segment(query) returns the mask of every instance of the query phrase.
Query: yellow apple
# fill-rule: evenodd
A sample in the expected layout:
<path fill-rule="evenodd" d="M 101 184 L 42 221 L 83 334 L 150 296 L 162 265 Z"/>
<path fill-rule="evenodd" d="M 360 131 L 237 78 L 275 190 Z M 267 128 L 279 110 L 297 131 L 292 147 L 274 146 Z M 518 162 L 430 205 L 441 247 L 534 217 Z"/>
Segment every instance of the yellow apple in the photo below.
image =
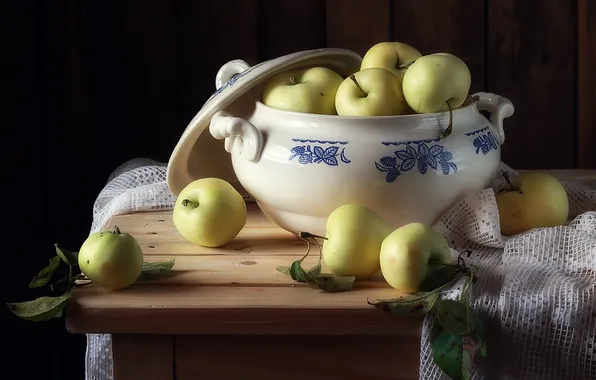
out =
<path fill-rule="evenodd" d="M 418 114 L 448 111 L 447 102 L 454 109 L 460 107 L 467 98 L 471 83 L 471 73 L 463 60 L 453 54 L 445 53 L 437 53 L 420 57 L 409 67 L 404 76 L 402 86 L 404 96 L 409 106 Z"/>
<path fill-rule="evenodd" d="M 401 81 L 407 69 L 404 65 L 413 61 L 422 56 L 418 50 L 407 44 L 400 42 L 381 42 L 372 46 L 365 54 L 361 63 L 361 70 L 374 67 L 387 69 L 394 73 Z"/>
<path fill-rule="evenodd" d="M 382 241 L 392 230 L 389 224 L 374 210 L 358 204 L 345 204 L 335 209 L 328 217 L 326 227 L 326 239 L 323 244 L 323 258 L 326 269 L 337 276 L 354 276 L 358 279 L 368 279 L 380 270 L 379 254 Z"/>
<path fill-rule="evenodd" d="M 308 69 L 289 71 L 278 74 L 268 80 L 265 86 L 262 98 L 263 103 L 268 106 L 277 109 L 298 112 L 320 114 L 336 114 L 335 105 L 335 95 L 337 90 L 343 79 L 338 73 L 330 69 L 323 67 L 314 67 Z"/>
<path fill-rule="evenodd" d="M 116 226 L 113 231 L 106 230 L 93 233 L 85 240 L 80 249 L 77 258 L 79 267 L 84 275 L 86 275 L 90 280 L 99 285 L 113 290 L 117 290 L 125 288 L 133 284 L 138 278 L 142 272 L 143 260 L 143 253 L 141 248 L 136 239 L 132 235 L 122 232 Z"/>
<path fill-rule="evenodd" d="M 219 178 L 201 178 L 190 183 L 179 192 L 173 211 L 173 222 L 180 234 L 189 241 L 200 246 L 213 247 L 223 246 L 233 240 L 245 225 L 247 218 L 247 211 L 246 204 L 241 194 L 228 182 Z"/>
<path fill-rule="evenodd" d="M 408 106 L 403 96 L 401 83 L 398 78 L 389 71 L 381 68 L 369 68 L 357 72 L 344 79 L 337 91 L 335 99 L 335 105 L 338 115 L 343 116 L 385 116 L 406 114 L 408 111 Z"/>
<path fill-rule="evenodd" d="M 566 224 L 569 212 L 569 202 L 567 192 L 558 179 L 548 173 L 536 172 L 527 172 L 510 179 L 510 187 L 498 193 L 496 198 L 499 214 L 501 231 L 504 235 L 509 236 L 525 232 L 534 228 L 549 227 Z"/>
<path fill-rule="evenodd" d="M 414 293 L 418 291 L 420 285 L 428 275 L 430 268 L 429 263 L 447 264 L 452 262 L 452 254 L 447 242 L 443 236 L 431 227 L 422 223 L 412 222 L 394 230 L 383 240 L 380 250 L 380 266 L 383 277 L 391 287 L 406 293 Z"/>

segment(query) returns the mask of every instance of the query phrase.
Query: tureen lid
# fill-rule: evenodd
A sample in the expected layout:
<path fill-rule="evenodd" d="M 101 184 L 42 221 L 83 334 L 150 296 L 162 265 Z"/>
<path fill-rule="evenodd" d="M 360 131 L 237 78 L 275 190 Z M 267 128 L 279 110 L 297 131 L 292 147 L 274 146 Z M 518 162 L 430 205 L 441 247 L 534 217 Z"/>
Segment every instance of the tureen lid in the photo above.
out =
<path fill-rule="evenodd" d="M 167 167 L 167 183 L 173 194 L 177 195 L 189 183 L 197 179 L 207 177 L 218 177 L 226 180 L 242 191 L 232 168 L 230 155 L 225 151 L 223 141 L 214 139 L 209 133 L 203 133 L 208 127 L 212 117 L 217 112 L 231 108 L 241 111 L 243 102 L 253 104 L 261 95 L 254 92 L 263 81 L 280 72 L 308 66 L 325 66 L 335 70 L 341 75 L 349 74 L 359 69 L 362 58 L 356 53 L 350 50 L 335 48 L 325 48 L 297 52 L 286 55 L 251 66 L 241 59 L 233 60 L 223 65 L 218 72 L 215 79 L 215 91 L 189 123 L 171 154 Z"/>

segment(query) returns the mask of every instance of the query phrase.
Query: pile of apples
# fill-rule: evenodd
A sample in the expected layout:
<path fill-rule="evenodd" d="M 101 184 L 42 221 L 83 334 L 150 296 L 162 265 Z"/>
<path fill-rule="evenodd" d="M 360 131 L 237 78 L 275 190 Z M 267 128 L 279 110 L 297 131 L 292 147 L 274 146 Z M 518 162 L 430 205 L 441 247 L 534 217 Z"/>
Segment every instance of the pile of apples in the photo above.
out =
<path fill-rule="evenodd" d="M 455 55 L 448 53 L 439 53 L 423 55 L 415 48 L 403 42 L 381 42 L 372 46 L 364 55 L 359 71 L 353 73 L 344 78 L 334 70 L 319 66 L 284 72 L 274 76 L 266 82 L 262 96 L 262 102 L 272 108 L 288 111 L 307 113 L 346 116 L 384 116 L 441 112 L 461 107 L 467 98 L 471 83 L 471 74 L 465 62 Z"/>

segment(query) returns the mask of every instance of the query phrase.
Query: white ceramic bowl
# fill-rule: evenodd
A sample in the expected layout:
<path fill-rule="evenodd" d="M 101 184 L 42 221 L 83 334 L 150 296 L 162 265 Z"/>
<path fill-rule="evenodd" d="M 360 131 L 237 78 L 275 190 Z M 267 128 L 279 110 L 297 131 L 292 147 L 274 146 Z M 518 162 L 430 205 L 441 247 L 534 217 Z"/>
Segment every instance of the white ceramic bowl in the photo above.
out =
<path fill-rule="evenodd" d="M 373 208 L 396 227 L 412 221 L 432 223 L 458 199 L 467 193 L 487 187 L 496 176 L 501 157 L 501 145 L 504 141 L 503 119 L 512 115 L 515 109 L 510 101 L 498 95 L 487 93 L 476 93 L 479 100 L 453 111 L 453 127 L 451 135 L 443 139 L 439 137 L 449 124 L 449 113 L 379 117 L 346 117 L 289 112 L 270 108 L 255 99 L 249 112 L 243 112 L 242 117 L 227 110 L 216 112 L 211 119 L 209 130 L 214 139 L 225 140 L 225 150 L 230 153 L 233 170 L 239 182 L 255 199 L 266 216 L 283 228 L 292 232 L 307 231 L 324 236 L 327 216 L 337 207 L 347 203 L 358 203 Z M 488 111 L 491 115 L 488 121 L 479 110 Z"/>

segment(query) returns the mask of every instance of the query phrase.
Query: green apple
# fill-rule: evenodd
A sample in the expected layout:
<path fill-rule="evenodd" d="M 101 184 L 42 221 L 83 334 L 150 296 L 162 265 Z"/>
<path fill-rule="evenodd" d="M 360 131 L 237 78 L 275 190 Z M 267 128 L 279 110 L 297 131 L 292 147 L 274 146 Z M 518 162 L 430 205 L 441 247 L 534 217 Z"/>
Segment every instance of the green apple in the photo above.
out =
<path fill-rule="evenodd" d="M 173 209 L 173 221 L 176 228 L 183 237 L 194 244 L 207 247 L 218 247 L 226 244 L 233 240 L 245 225 L 247 218 L 247 210 L 245 201 L 240 193 L 228 182 L 219 178 L 201 178 L 190 183 L 183 188 L 179 194 Z"/>
<path fill-rule="evenodd" d="M 307 69 L 284 72 L 276 75 L 267 81 L 264 90 L 262 98 L 263 103 L 268 106 L 277 109 L 298 112 L 318 114 L 336 114 L 335 105 L 335 95 L 337 90 L 343 79 L 338 73 L 330 69 L 323 67 L 313 67 Z"/>
<path fill-rule="evenodd" d="M 409 110 L 403 94 L 400 80 L 388 70 L 380 68 L 369 68 L 357 72 L 344 79 L 337 91 L 335 99 L 335 105 L 338 115 L 343 116 L 385 116 L 406 114 Z"/>
<path fill-rule="evenodd" d="M 88 277 L 91 281 L 101 286 L 114 290 L 123 289 L 133 284 L 141 274 L 143 265 L 143 253 L 141 247 L 133 236 L 127 233 L 121 232 L 119 228 L 115 227 L 114 231 L 102 231 L 93 233 L 85 240 L 78 253 L 78 265 L 84 275 Z"/>
<path fill-rule="evenodd" d="M 569 210 L 569 202 L 566 190 L 557 178 L 547 173 L 537 172 L 527 172 L 510 179 L 506 176 L 510 187 L 495 195 L 499 213 L 501 231 L 504 235 L 509 236 L 525 232 L 535 228 L 550 227 L 567 224 Z"/>
<path fill-rule="evenodd" d="M 362 70 L 374 67 L 387 69 L 394 73 L 401 81 L 407 69 L 407 65 L 423 55 L 415 48 L 407 44 L 400 42 L 380 42 L 368 49 L 363 58 L 360 69 Z"/>
<path fill-rule="evenodd" d="M 328 217 L 326 225 L 326 239 L 323 243 L 323 259 L 326 269 L 337 276 L 354 276 L 358 279 L 368 279 L 380 270 L 379 253 L 382 241 L 392 230 L 389 224 L 375 211 L 367 207 L 357 204 L 346 204 L 336 208 Z"/>
<path fill-rule="evenodd" d="M 391 232 L 383 241 L 380 250 L 380 266 L 383 277 L 391 287 L 406 293 L 414 293 L 418 291 L 420 285 L 428 275 L 430 270 L 429 263 L 447 264 L 452 262 L 452 253 L 444 236 L 431 227 L 422 223 L 414 222 L 400 227 Z"/>
<path fill-rule="evenodd" d="M 455 55 L 447 53 L 437 53 L 420 57 L 409 67 L 404 76 L 402 86 L 404 96 L 409 106 L 418 114 L 448 111 L 447 102 L 452 109 L 460 107 L 467 98 L 471 83 L 471 74 L 465 62 Z"/>

